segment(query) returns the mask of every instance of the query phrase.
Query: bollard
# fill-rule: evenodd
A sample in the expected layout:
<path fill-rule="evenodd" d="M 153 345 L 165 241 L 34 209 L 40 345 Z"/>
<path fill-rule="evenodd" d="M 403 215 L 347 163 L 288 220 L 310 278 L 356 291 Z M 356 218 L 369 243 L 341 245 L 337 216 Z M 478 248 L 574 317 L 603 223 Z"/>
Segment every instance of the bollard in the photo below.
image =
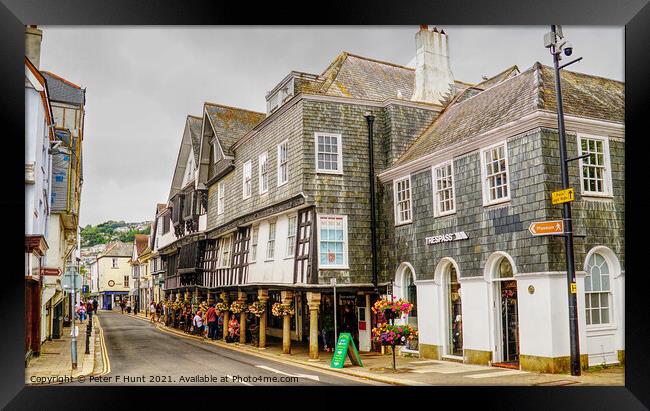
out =
<path fill-rule="evenodd" d="M 90 354 L 90 346 L 89 348 L 90 342 L 90 338 L 92 330 L 92 326 L 90 322 L 89 323 L 87 326 L 86 335 L 86 345 L 85 354 Z"/>

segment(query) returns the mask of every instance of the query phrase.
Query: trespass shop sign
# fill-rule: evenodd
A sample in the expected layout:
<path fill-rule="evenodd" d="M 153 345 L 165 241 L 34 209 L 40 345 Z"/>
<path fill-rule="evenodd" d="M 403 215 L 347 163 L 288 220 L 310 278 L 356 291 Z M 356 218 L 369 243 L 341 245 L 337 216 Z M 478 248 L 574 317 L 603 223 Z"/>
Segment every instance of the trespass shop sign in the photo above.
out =
<path fill-rule="evenodd" d="M 468 235 L 463 231 L 460 232 L 450 233 L 439 235 L 428 237 L 425 238 L 425 244 L 435 244 L 444 242 L 448 242 L 468 239 Z"/>

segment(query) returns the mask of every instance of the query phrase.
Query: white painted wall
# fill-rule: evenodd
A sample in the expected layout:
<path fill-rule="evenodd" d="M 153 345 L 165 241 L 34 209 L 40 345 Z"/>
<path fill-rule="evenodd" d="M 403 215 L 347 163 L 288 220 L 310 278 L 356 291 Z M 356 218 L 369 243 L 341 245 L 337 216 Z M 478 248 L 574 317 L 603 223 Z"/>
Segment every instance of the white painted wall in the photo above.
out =
<path fill-rule="evenodd" d="M 124 287 L 124 276 L 131 276 L 131 265 L 128 263 L 129 257 L 113 257 L 108 256 L 99 258 L 98 260 L 99 292 L 112 291 L 129 291 L 129 287 Z M 112 268 L 112 258 L 117 258 L 118 262 L 118 268 Z M 112 286 L 109 286 L 108 283 L 111 279 L 116 283 Z"/>
<path fill-rule="evenodd" d="M 273 260 L 266 261 L 267 246 L 269 231 L 269 220 L 262 220 L 259 224 L 259 229 L 256 262 L 249 264 L 249 273 L 248 282 L 253 283 L 258 282 L 284 284 L 293 284 L 294 259 L 294 255 L 287 256 L 288 215 L 295 215 L 295 212 L 288 214 L 283 214 L 277 217 L 276 223 L 275 248 L 275 254 Z"/>
<path fill-rule="evenodd" d="M 25 194 L 25 234 L 38 235 L 46 235 L 47 229 L 47 221 L 49 214 L 49 190 L 50 156 L 47 151 L 49 147 L 49 140 L 46 122 L 46 113 L 39 92 L 30 87 L 25 87 L 25 164 L 33 166 L 33 174 L 26 175 Z"/>

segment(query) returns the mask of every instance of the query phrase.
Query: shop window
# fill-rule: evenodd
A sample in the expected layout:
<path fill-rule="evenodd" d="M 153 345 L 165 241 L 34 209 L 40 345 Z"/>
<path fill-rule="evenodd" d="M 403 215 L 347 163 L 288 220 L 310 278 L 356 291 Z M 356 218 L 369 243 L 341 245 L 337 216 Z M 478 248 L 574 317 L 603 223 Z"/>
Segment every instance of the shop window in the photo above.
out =
<path fill-rule="evenodd" d="M 593 253 L 587 262 L 587 274 L 585 278 L 585 298 L 586 320 L 586 325 L 597 325 L 608 324 L 611 322 L 610 317 L 611 298 L 610 285 L 610 269 L 604 257 L 597 253 Z"/>
<path fill-rule="evenodd" d="M 319 268 L 347 268 L 347 216 L 326 215 L 322 215 L 318 217 L 319 247 Z"/>

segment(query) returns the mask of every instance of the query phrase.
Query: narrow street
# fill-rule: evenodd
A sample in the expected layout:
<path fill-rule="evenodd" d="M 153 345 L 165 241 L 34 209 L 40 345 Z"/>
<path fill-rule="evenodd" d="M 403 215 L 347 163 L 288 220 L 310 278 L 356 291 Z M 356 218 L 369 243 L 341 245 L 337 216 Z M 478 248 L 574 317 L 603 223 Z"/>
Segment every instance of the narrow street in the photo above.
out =
<path fill-rule="evenodd" d="M 377 382 L 348 377 L 341 377 L 318 371 L 281 363 L 184 338 L 165 333 L 143 320 L 124 315 L 118 312 L 100 311 L 99 316 L 103 330 L 110 367 L 109 373 L 91 381 L 90 376 L 84 384 L 101 385 L 203 385 L 336 385 L 384 385 Z M 197 376 L 204 379 L 209 381 L 196 381 Z"/>

